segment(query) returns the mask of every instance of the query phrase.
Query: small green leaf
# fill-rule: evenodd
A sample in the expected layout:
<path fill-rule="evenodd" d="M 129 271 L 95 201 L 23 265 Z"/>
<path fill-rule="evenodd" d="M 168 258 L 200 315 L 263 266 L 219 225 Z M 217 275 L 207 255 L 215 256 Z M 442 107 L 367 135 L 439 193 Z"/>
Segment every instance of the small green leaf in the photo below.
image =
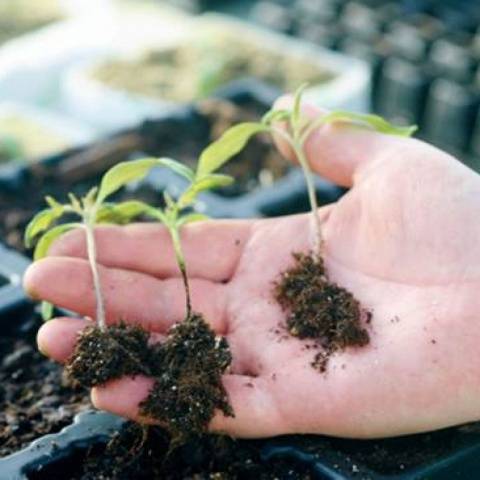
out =
<path fill-rule="evenodd" d="M 141 159 L 119 163 L 110 169 L 104 176 L 102 180 L 97 198 L 97 204 L 101 204 L 109 196 L 130 182 L 142 179 L 148 174 L 151 169 L 157 166 L 169 168 L 192 181 L 194 175 L 193 171 L 187 167 L 173 160 L 165 158 L 145 158 Z"/>
<path fill-rule="evenodd" d="M 63 212 L 64 207 L 63 205 L 59 203 L 56 199 L 51 196 L 46 196 L 45 199 L 46 202 L 51 209 L 56 210 L 62 210 Z"/>
<path fill-rule="evenodd" d="M 383 118 L 379 116 L 371 114 L 363 114 L 344 111 L 334 111 L 325 116 L 322 123 L 343 122 L 358 124 L 363 126 L 367 126 L 378 132 L 393 135 L 407 137 L 411 136 L 417 130 L 417 126 L 413 126 L 403 127 L 394 125 Z"/>
<path fill-rule="evenodd" d="M 68 197 L 74 210 L 78 213 L 81 214 L 79 213 L 83 210 L 80 202 L 76 196 L 72 193 L 68 193 Z"/>
<path fill-rule="evenodd" d="M 165 225 L 170 225 L 170 223 L 165 213 L 160 209 L 155 208 L 151 207 L 146 214 L 149 216 L 159 221 Z"/>
<path fill-rule="evenodd" d="M 70 230 L 77 228 L 82 226 L 78 223 L 66 223 L 55 227 L 50 230 L 43 235 L 38 242 L 34 254 L 34 260 L 36 261 L 46 257 L 49 249 L 54 241 L 62 235 Z"/>
<path fill-rule="evenodd" d="M 43 210 L 36 214 L 30 222 L 26 228 L 24 236 L 24 242 L 27 248 L 31 248 L 37 235 L 48 229 L 63 213 L 63 208 L 60 204 L 60 208 L 51 208 Z"/>
<path fill-rule="evenodd" d="M 116 165 L 106 172 L 102 179 L 99 191 L 97 197 L 97 204 L 103 203 L 106 198 L 130 182 L 135 180 L 139 180 L 146 176 L 153 167 L 157 165 L 156 159 L 152 158 L 146 158 L 138 160 L 121 162 Z"/>
<path fill-rule="evenodd" d="M 98 189 L 97 187 L 92 187 L 88 192 L 82 199 L 84 208 L 88 209 L 94 205 L 95 203 L 95 199 Z"/>
<path fill-rule="evenodd" d="M 133 219 L 141 215 L 148 213 L 153 207 L 141 201 L 131 200 L 132 201 L 127 201 L 117 204 L 105 204 L 100 207 L 97 213 L 96 219 L 96 223 L 128 224 Z"/>
<path fill-rule="evenodd" d="M 200 221 L 204 221 L 209 219 L 209 217 L 203 214 L 199 213 L 192 213 L 183 216 L 178 219 L 177 223 L 177 227 L 180 227 L 186 224 L 192 223 Z"/>
<path fill-rule="evenodd" d="M 190 168 L 184 164 L 172 159 L 163 157 L 156 160 L 159 162 L 159 166 L 163 166 L 168 168 L 176 173 L 190 181 L 194 181 L 193 180 L 195 176 L 195 172 Z"/>
<path fill-rule="evenodd" d="M 269 130 L 268 126 L 262 123 L 246 122 L 234 126 L 225 132 L 219 139 L 208 146 L 201 154 L 199 161 L 197 173 L 197 177 L 202 177 L 217 170 L 222 166 L 230 159 L 242 150 L 252 136 L 258 133 Z"/>
<path fill-rule="evenodd" d="M 169 191 L 164 191 L 163 193 L 164 201 L 168 210 L 174 210 L 176 205 L 175 202 L 171 196 L 168 192 Z"/>
<path fill-rule="evenodd" d="M 42 301 L 41 304 L 41 314 L 42 318 L 45 322 L 49 320 L 53 317 L 54 310 L 54 306 L 51 302 Z"/>
<path fill-rule="evenodd" d="M 179 208 L 182 209 L 192 204 L 200 192 L 207 190 L 224 187 L 230 185 L 234 182 L 234 178 L 228 175 L 218 174 L 209 174 L 198 179 L 183 193 L 178 201 Z"/>
<path fill-rule="evenodd" d="M 287 110 L 271 110 L 265 114 L 262 118 L 262 123 L 269 126 L 270 125 L 275 122 L 278 122 L 287 120 L 291 117 L 292 113 L 291 111 Z"/>
<path fill-rule="evenodd" d="M 234 181 L 233 177 L 229 175 L 219 174 L 212 174 L 199 178 L 193 185 L 196 191 L 213 190 L 211 189 L 219 188 L 231 185 Z"/>

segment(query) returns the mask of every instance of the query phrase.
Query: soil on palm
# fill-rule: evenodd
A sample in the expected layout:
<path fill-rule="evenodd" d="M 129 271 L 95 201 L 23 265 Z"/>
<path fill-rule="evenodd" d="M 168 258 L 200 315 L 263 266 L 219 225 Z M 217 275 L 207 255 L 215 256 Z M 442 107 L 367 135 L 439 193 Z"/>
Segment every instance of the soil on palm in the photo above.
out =
<path fill-rule="evenodd" d="M 65 370 L 69 378 L 88 388 L 105 384 L 107 381 L 125 376 L 132 376 L 140 374 L 149 374 L 150 350 L 148 343 L 149 335 L 142 327 L 123 324 L 116 326 L 110 326 L 104 332 L 96 326 L 90 326 L 84 329 L 79 336 L 74 352 L 67 362 Z"/>
<path fill-rule="evenodd" d="M 155 383 L 148 397 L 141 405 L 141 411 L 144 415 L 154 418 L 167 425 L 174 443 L 185 441 L 188 437 L 204 433 L 216 410 L 220 410 L 224 415 L 233 416 L 233 411 L 222 383 L 221 376 L 228 368 L 232 359 L 226 339 L 215 334 L 200 315 L 194 314 L 188 320 L 171 328 L 167 341 L 157 349 Z"/>
<path fill-rule="evenodd" d="M 125 376 L 145 375 L 154 378 L 154 384 L 149 395 L 140 406 L 140 413 L 144 416 L 157 420 L 170 432 L 173 443 L 181 443 L 190 437 L 204 432 L 217 409 L 227 415 L 234 416 L 221 380 L 222 375 L 231 364 L 231 354 L 225 338 L 217 336 L 200 315 L 193 314 L 183 322 L 172 327 L 163 343 L 149 344 L 149 335 L 142 327 L 122 325 L 108 327 L 105 332 L 96 327 L 89 327 L 80 335 L 75 351 L 67 363 L 66 370 L 70 377 L 85 387 L 91 387 L 104 384 L 108 381 Z"/>
<path fill-rule="evenodd" d="M 329 279 L 322 259 L 316 259 L 312 254 L 294 253 L 294 265 L 282 273 L 280 278 L 274 285 L 274 296 L 282 308 L 288 314 L 286 325 L 290 334 L 301 339 L 312 339 L 319 350 L 311 364 L 321 372 L 326 372 L 330 356 L 335 352 L 343 350 L 349 347 L 361 347 L 369 344 L 369 335 L 363 324 L 363 319 L 368 320 L 370 314 L 363 310 L 358 300 L 347 290 L 333 283 Z"/>

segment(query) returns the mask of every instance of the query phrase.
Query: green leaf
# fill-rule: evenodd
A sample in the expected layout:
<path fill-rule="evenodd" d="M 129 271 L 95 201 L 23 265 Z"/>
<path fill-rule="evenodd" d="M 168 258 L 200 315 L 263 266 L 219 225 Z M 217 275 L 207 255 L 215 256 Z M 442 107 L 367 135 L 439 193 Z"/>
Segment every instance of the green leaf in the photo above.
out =
<path fill-rule="evenodd" d="M 143 202 L 135 200 L 127 201 L 117 204 L 105 204 L 100 207 L 97 213 L 96 220 L 97 223 L 128 224 L 133 219 L 141 215 L 148 213 L 153 207 Z"/>
<path fill-rule="evenodd" d="M 59 203 L 56 199 L 51 196 L 46 196 L 45 199 L 46 202 L 50 208 L 56 210 L 56 209 L 61 210 L 63 211 L 64 207 L 63 205 Z"/>
<path fill-rule="evenodd" d="M 101 204 L 109 196 L 130 182 L 142 179 L 147 175 L 152 168 L 157 167 L 167 167 L 179 174 L 190 180 L 194 179 L 194 173 L 191 169 L 180 163 L 168 158 L 146 158 L 142 159 L 119 163 L 110 169 L 104 176 L 101 183 L 97 198 L 97 204 Z"/>
<path fill-rule="evenodd" d="M 82 200 L 84 209 L 89 209 L 95 204 L 95 200 L 98 189 L 97 187 L 92 187 L 88 192 L 83 198 Z"/>
<path fill-rule="evenodd" d="M 103 203 L 106 198 L 130 182 L 135 180 L 139 180 L 146 176 L 153 167 L 157 165 L 156 159 L 150 158 L 145 158 L 138 160 L 121 162 L 116 165 L 106 172 L 102 179 L 97 197 L 97 204 Z"/>
<path fill-rule="evenodd" d="M 234 181 L 233 177 L 229 175 L 219 174 L 210 174 L 196 180 L 192 185 L 197 192 L 200 192 L 206 190 L 210 190 L 231 185 Z"/>
<path fill-rule="evenodd" d="M 24 242 L 27 248 L 31 248 L 37 235 L 38 235 L 48 229 L 63 213 L 63 208 L 60 204 L 60 208 L 50 208 L 43 210 L 36 214 L 27 226 L 25 231 L 24 238 Z"/>
<path fill-rule="evenodd" d="M 45 322 L 49 320 L 53 317 L 54 310 L 54 306 L 51 302 L 42 301 L 41 304 L 41 314 L 42 318 Z"/>
<path fill-rule="evenodd" d="M 322 123 L 343 122 L 353 123 L 369 127 L 378 132 L 386 134 L 407 137 L 411 136 L 417 130 L 417 126 L 413 126 L 403 127 L 394 125 L 383 118 L 379 116 L 371 114 L 363 114 L 344 111 L 334 111 L 325 116 Z"/>
<path fill-rule="evenodd" d="M 201 154 L 199 161 L 197 173 L 197 177 L 202 177 L 217 170 L 222 166 L 230 159 L 242 150 L 252 136 L 258 133 L 269 130 L 268 126 L 262 123 L 246 122 L 234 126 L 225 132 L 219 139 L 208 146 Z"/>
<path fill-rule="evenodd" d="M 199 213 L 192 213 L 183 216 L 178 219 L 177 223 L 177 227 L 180 227 L 186 224 L 192 223 L 200 221 L 204 221 L 209 219 L 209 217 L 203 214 Z"/>
<path fill-rule="evenodd" d="M 38 242 L 34 254 L 34 260 L 36 261 L 46 257 L 49 249 L 54 241 L 66 232 L 75 228 L 81 227 L 81 224 L 77 223 L 66 223 L 55 227 L 50 230 L 43 235 Z"/>
<path fill-rule="evenodd" d="M 83 211 L 82 206 L 78 198 L 72 193 L 68 193 L 68 197 L 74 210 L 81 215 L 82 209 Z"/>
<path fill-rule="evenodd" d="M 159 166 L 163 166 L 168 168 L 176 173 L 190 181 L 194 181 L 193 180 L 195 176 L 195 172 L 190 168 L 184 164 L 169 158 L 164 157 L 157 159 Z"/>
<path fill-rule="evenodd" d="M 170 225 L 170 223 L 165 213 L 160 209 L 155 208 L 151 207 L 146 214 L 149 216 L 159 221 L 165 225 Z"/>
<path fill-rule="evenodd" d="M 265 114 L 262 118 L 262 123 L 269 126 L 270 125 L 275 122 L 278 122 L 287 120 L 291 117 L 292 113 L 291 111 L 287 110 L 271 110 Z"/>
<path fill-rule="evenodd" d="M 197 180 L 183 193 L 178 201 L 179 208 L 181 209 L 185 208 L 193 203 L 198 195 L 203 191 L 224 187 L 230 185 L 234 182 L 234 178 L 228 175 L 218 174 L 209 174 L 197 179 Z"/>

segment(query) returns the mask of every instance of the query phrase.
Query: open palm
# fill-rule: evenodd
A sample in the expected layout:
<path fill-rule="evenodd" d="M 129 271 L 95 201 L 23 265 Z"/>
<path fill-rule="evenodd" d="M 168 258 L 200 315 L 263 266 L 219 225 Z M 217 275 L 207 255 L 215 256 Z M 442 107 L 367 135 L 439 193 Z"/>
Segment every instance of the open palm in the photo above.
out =
<path fill-rule="evenodd" d="M 480 419 L 480 177 L 446 154 L 421 142 L 329 125 L 316 132 L 308 142 L 308 156 L 313 169 L 336 183 L 353 187 L 340 201 L 321 210 L 325 247 L 325 262 L 332 280 L 350 290 L 373 315 L 369 330 L 371 342 L 368 346 L 334 354 L 324 375 L 309 366 L 315 352 L 307 347 L 308 342 L 287 336 L 281 326 L 286 317 L 271 296 L 272 283 L 292 262 L 291 252 L 310 250 L 312 231 L 309 215 L 246 221 L 212 221 L 189 226 L 181 231 L 191 280 L 193 308 L 203 313 L 216 331 L 227 336 L 233 355 L 232 370 L 224 379 L 236 416 L 228 419 L 219 413 L 212 422 L 211 429 L 243 437 L 269 436 L 286 433 L 318 433 L 356 437 L 375 437 L 417 432 Z M 103 227 L 96 231 L 109 322 L 140 322 L 160 340 L 171 325 L 184 319 L 184 293 L 167 233 L 161 226 L 144 224 L 125 227 Z M 72 232 L 55 245 L 50 257 L 32 266 L 24 280 L 30 294 L 90 317 L 94 315 L 95 303 L 82 232 Z M 119 379 L 92 391 L 95 406 L 135 419 L 139 403 L 147 394 L 152 382 L 145 377 Z M 86 325 L 85 320 L 63 319 L 49 321 L 39 332 L 39 347 L 54 359 L 64 361 L 72 351 L 78 331 Z"/>

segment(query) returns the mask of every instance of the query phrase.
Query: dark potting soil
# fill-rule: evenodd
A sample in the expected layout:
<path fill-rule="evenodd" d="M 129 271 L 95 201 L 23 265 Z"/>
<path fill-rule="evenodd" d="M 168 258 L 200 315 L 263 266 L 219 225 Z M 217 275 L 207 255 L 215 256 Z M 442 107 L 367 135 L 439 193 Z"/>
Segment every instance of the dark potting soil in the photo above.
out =
<path fill-rule="evenodd" d="M 54 478 L 58 480 L 144 480 L 148 479 L 177 480 L 246 480 L 254 479 L 305 480 L 316 478 L 309 467 L 286 455 L 269 457 L 268 461 L 261 453 L 266 444 L 272 443 L 272 439 L 258 440 L 237 440 L 223 436 L 206 435 L 193 438 L 179 447 L 172 449 L 168 434 L 157 426 L 145 430 L 138 424 L 129 423 L 124 429 L 113 436 L 107 446 L 94 446 L 87 452 L 78 452 L 75 458 L 69 458 L 66 465 L 48 467 L 38 474 L 29 476 L 29 480 L 44 480 Z M 388 475 L 404 473 L 429 464 L 465 445 L 474 438 L 480 439 L 480 428 L 477 424 L 429 433 L 382 440 L 363 441 L 339 439 L 317 436 L 291 436 L 274 439 L 274 444 L 292 446 L 313 456 L 318 462 L 329 465 L 343 474 L 349 474 L 358 480 L 372 480 L 371 473 Z"/>
<path fill-rule="evenodd" d="M 310 469 L 291 460 L 276 459 L 269 462 L 262 461 L 260 451 L 263 441 L 234 440 L 228 437 L 211 435 L 193 438 L 187 443 L 173 450 L 170 449 L 168 436 L 160 428 L 150 428 L 146 434 L 139 425 L 129 424 L 124 430 L 113 437 L 106 449 L 92 449 L 84 461 L 79 461 L 75 472 L 64 479 L 78 480 L 224 480 L 314 480 Z"/>
<path fill-rule="evenodd" d="M 88 328 L 81 336 L 73 354 L 67 363 L 66 370 L 69 376 L 86 387 L 90 387 L 103 384 L 110 380 L 125 376 L 146 375 L 154 379 L 154 384 L 149 395 L 140 406 L 140 413 L 144 416 L 158 420 L 171 434 L 173 444 L 181 443 L 192 436 L 204 433 L 216 410 L 222 411 L 224 415 L 233 416 L 233 412 L 224 389 L 221 378 L 231 363 L 231 354 L 226 340 L 216 335 L 200 315 L 192 314 L 189 318 L 171 328 L 164 342 L 148 345 L 148 333 L 140 327 L 122 325 L 109 327 L 104 333 L 97 327 Z"/>
<path fill-rule="evenodd" d="M 228 343 L 224 337 L 217 336 L 200 315 L 194 314 L 184 322 L 172 327 L 164 344 L 157 345 L 155 383 L 149 396 L 141 405 L 142 414 L 159 420 L 162 424 L 166 424 L 172 436 L 173 442 L 178 443 L 184 441 L 193 435 L 204 433 L 216 410 L 220 410 L 225 416 L 235 416 L 221 379 L 231 363 L 232 359 Z"/>
<path fill-rule="evenodd" d="M 137 326 L 130 326 L 121 324 L 117 326 L 110 326 L 104 332 L 95 326 L 87 327 L 79 336 L 74 353 L 66 363 L 65 370 L 68 377 L 82 385 L 89 388 L 105 384 L 107 381 L 125 376 L 130 376 L 149 373 L 148 366 L 150 362 L 150 348 L 148 344 L 149 335 L 145 330 Z"/>
<path fill-rule="evenodd" d="M 52 362 L 39 353 L 36 347 L 35 336 L 41 321 L 35 314 L 22 325 L 26 326 L 21 332 L 11 333 L 2 332 L 0 339 L 0 457 L 11 454 L 28 445 L 31 441 L 44 435 L 57 432 L 72 422 L 74 415 L 90 407 L 88 393 L 81 387 L 72 385 L 62 374 L 62 367 Z"/>
<path fill-rule="evenodd" d="M 20 193 L 0 189 L 0 237 L 9 245 L 19 251 L 26 252 L 23 242 L 23 233 L 26 225 L 37 211 L 45 206 L 44 197 L 49 194 L 62 202 L 69 191 L 79 195 L 85 194 L 92 186 L 97 184 L 100 177 L 108 168 L 121 161 L 127 160 L 132 154 L 140 152 L 150 155 L 175 158 L 192 166 L 196 163 L 199 154 L 210 142 L 218 138 L 227 128 L 239 122 L 256 119 L 264 112 L 265 108 L 254 101 L 241 108 L 229 102 L 221 100 L 209 100 L 199 104 L 193 117 L 194 121 L 190 123 L 184 120 L 173 119 L 160 122 L 148 122 L 136 133 L 126 133 L 105 141 L 101 141 L 79 152 L 72 151 L 59 163 L 54 162 L 48 166 L 41 164 L 34 164 L 29 167 L 29 175 Z M 224 172 L 234 176 L 236 180 L 236 185 L 222 189 L 216 193 L 227 196 L 241 195 L 261 186 L 267 186 L 288 172 L 290 166 L 276 151 L 267 136 L 260 136 L 252 139 L 247 148 L 224 167 Z M 159 206 L 163 201 L 162 193 L 145 183 L 135 190 L 123 190 L 115 200 L 126 200 L 133 197 Z"/>
<path fill-rule="evenodd" d="M 343 350 L 349 347 L 361 347 L 369 344 L 369 334 L 362 324 L 363 316 L 368 322 L 369 314 L 363 311 L 361 305 L 349 291 L 329 281 L 327 273 L 322 259 L 315 259 L 311 254 L 293 253 L 294 262 L 293 266 L 283 272 L 274 287 L 274 294 L 275 298 L 287 315 L 286 327 L 290 334 L 301 339 L 313 339 L 320 349 L 311 365 L 321 372 L 326 372 L 329 357 L 335 352 Z"/>

